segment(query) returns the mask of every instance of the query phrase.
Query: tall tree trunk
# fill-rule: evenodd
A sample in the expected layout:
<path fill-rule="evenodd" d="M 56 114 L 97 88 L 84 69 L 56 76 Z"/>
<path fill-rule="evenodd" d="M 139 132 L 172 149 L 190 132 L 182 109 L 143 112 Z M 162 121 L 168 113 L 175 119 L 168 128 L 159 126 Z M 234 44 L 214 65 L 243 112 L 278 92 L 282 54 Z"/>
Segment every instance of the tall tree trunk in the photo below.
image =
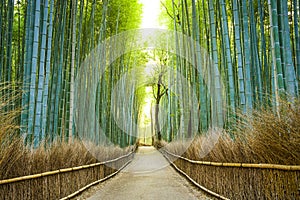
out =
<path fill-rule="evenodd" d="M 76 22 L 77 12 L 77 0 L 73 0 L 72 5 L 72 39 L 71 64 L 71 68 L 70 87 L 70 103 L 69 124 L 68 123 L 69 130 L 69 141 L 72 142 L 73 140 L 73 119 L 74 101 L 74 80 L 75 62 L 76 44 L 76 26 L 77 20 Z"/>
<path fill-rule="evenodd" d="M 297 78 L 296 76 L 298 83 L 298 96 L 300 93 L 300 86 L 299 88 L 300 80 L 300 42 L 299 25 L 298 27 L 299 22 L 298 15 L 299 7 L 300 5 L 297 4 L 297 0 L 293 0 L 294 16 L 294 31 L 295 39 L 296 53 L 295 51 L 296 59 L 296 68 Z"/>
<path fill-rule="evenodd" d="M 235 40 L 235 44 L 237 55 L 238 76 L 239 82 L 239 101 L 240 107 L 244 114 L 245 112 L 246 114 L 246 102 L 245 93 L 244 76 L 243 69 L 242 50 L 241 45 L 240 26 L 240 22 L 239 24 L 240 17 L 238 7 L 238 2 L 237 0 L 233 0 L 233 8 L 234 22 Z"/>
<path fill-rule="evenodd" d="M 196 56 L 196 65 L 198 72 L 199 76 L 200 98 L 200 113 L 201 129 L 204 133 L 208 128 L 208 122 L 207 111 L 208 113 L 207 106 L 207 92 L 205 88 L 204 81 L 204 72 L 203 72 L 201 64 L 202 64 L 200 44 L 199 26 L 198 25 L 196 9 L 195 0 L 192 0 L 192 20 L 194 37 L 196 41 L 196 45 L 195 50 L 196 52 L 194 56 Z"/>
<path fill-rule="evenodd" d="M 291 45 L 290 28 L 288 17 L 288 15 L 287 0 L 283 0 L 279 2 L 283 3 L 281 4 L 283 12 L 282 14 L 283 20 L 283 25 L 282 23 L 284 35 L 283 41 L 284 39 L 285 43 L 284 41 L 285 63 L 285 68 L 286 84 L 287 82 L 286 89 L 287 93 L 292 97 L 296 97 L 297 96 L 297 92 L 296 75 L 293 62 Z"/>
<path fill-rule="evenodd" d="M 46 136 L 46 131 L 48 119 L 48 109 L 49 85 L 50 73 L 51 57 L 52 53 L 51 52 L 52 48 L 52 44 L 53 26 L 53 14 L 54 0 L 50 0 L 50 1 L 49 22 L 47 42 L 47 53 L 45 69 L 45 77 L 43 89 L 43 108 L 42 113 L 43 113 L 41 129 L 42 129 L 41 137 L 43 140 Z"/>
<path fill-rule="evenodd" d="M 3 40 L 4 36 L 5 30 L 3 27 L 4 20 L 3 19 L 3 13 L 5 1 L 4 3 L 5 0 L 1 0 L 0 7 L 0 80 L 2 83 L 3 68 L 4 48 L 4 44 L 3 46 L 4 38 Z"/>
<path fill-rule="evenodd" d="M 270 71 L 270 67 L 268 64 L 267 59 L 266 40 L 265 26 L 264 19 L 265 18 L 264 11 L 264 3 L 261 2 L 261 0 L 258 0 L 258 9 L 260 17 L 260 24 L 261 40 L 260 44 L 261 44 L 260 50 L 261 52 L 261 66 L 263 73 L 264 78 L 262 79 L 263 83 L 263 94 L 265 106 L 269 105 L 269 95 L 271 91 L 271 80 L 270 75 L 271 77 Z"/>
<path fill-rule="evenodd" d="M 250 23 L 251 43 L 251 53 L 253 69 L 252 78 L 252 86 L 253 84 L 252 90 L 254 93 L 258 101 L 258 105 L 260 106 L 261 105 L 263 100 L 262 89 L 262 85 L 261 68 L 261 64 L 259 58 L 258 51 L 257 36 L 256 25 L 254 17 L 253 0 L 249 0 L 250 19 Z"/>
<path fill-rule="evenodd" d="M 245 74 L 246 102 L 247 112 L 251 112 L 251 111 L 253 107 L 252 93 L 251 82 L 251 73 L 250 66 L 251 62 L 250 57 L 250 46 L 249 33 L 248 16 L 248 12 L 247 7 L 246 0 L 242 0 L 242 8 L 243 30 L 244 50 L 244 74 Z"/>
<path fill-rule="evenodd" d="M 7 28 L 8 28 L 7 34 L 6 47 L 6 60 L 7 58 L 6 65 L 6 80 L 9 84 L 12 80 L 12 42 L 13 27 L 14 17 L 14 0 L 8 0 L 8 9 L 7 16 L 8 24 Z"/>
<path fill-rule="evenodd" d="M 159 120 L 159 106 L 162 95 L 161 87 L 162 85 L 162 74 L 159 74 L 157 85 L 157 90 L 155 106 L 155 127 L 157 136 L 159 141 L 161 140 L 162 136 L 161 137 L 161 132 Z"/>
<path fill-rule="evenodd" d="M 271 30 L 272 37 L 271 38 L 272 49 L 273 55 L 272 53 L 274 64 L 276 67 L 276 72 L 275 76 L 277 80 L 276 81 L 278 85 L 274 88 L 278 91 L 279 95 L 285 94 L 284 93 L 285 90 L 283 76 L 283 71 L 281 63 L 280 43 L 279 40 L 278 21 L 277 7 L 276 0 L 268 0 L 269 7 L 269 11 Z"/>
<path fill-rule="evenodd" d="M 40 22 L 40 0 L 35 1 L 34 20 L 34 29 L 32 55 L 31 69 L 30 88 L 29 106 L 28 121 L 28 134 L 31 135 L 33 134 L 34 126 L 35 113 L 36 87 L 36 79 L 38 67 L 37 65 L 38 57 L 39 40 Z M 33 139 L 34 148 L 35 147 L 37 147 L 39 142 L 39 136 L 38 134 L 34 134 L 32 139 Z"/>
<path fill-rule="evenodd" d="M 26 15 L 25 36 L 25 50 L 23 76 L 23 84 L 22 103 L 21 122 L 20 129 L 21 133 L 24 137 L 25 139 L 25 143 L 29 144 L 28 127 L 28 113 L 29 93 L 30 80 L 31 66 L 32 44 L 32 29 L 33 19 L 32 14 L 34 9 L 33 6 L 33 1 L 28 0 L 27 3 Z"/>
<path fill-rule="evenodd" d="M 224 1 L 225 0 L 222 0 L 220 1 L 221 7 L 222 24 L 223 28 L 223 34 L 222 34 L 225 46 L 225 50 L 226 54 L 225 59 L 226 57 L 226 63 L 228 79 L 229 95 L 229 99 L 230 111 L 233 115 L 235 112 L 235 84 L 234 77 L 232 59 L 231 57 L 230 42 L 228 30 L 228 22 L 226 9 L 226 5 Z"/>
<path fill-rule="evenodd" d="M 39 135 L 39 141 L 44 138 L 42 133 L 41 130 L 43 114 L 42 111 L 42 104 L 43 98 L 42 100 L 43 95 L 45 71 L 45 63 L 46 41 L 48 14 L 48 0 L 45 0 L 44 5 L 43 4 L 44 9 L 41 24 L 41 35 L 42 33 L 41 40 L 40 55 L 39 72 L 38 76 L 37 95 L 35 109 L 35 118 L 34 131 L 34 135 Z"/>
<path fill-rule="evenodd" d="M 215 104 L 217 113 L 216 113 L 218 121 L 217 122 L 218 127 L 223 127 L 223 122 L 224 124 L 223 117 L 223 111 L 222 94 L 220 78 L 219 67 L 219 63 L 217 47 L 216 25 L 214 10 L 213 3 L 213 2 L 214 1 L 210 0 L 209 1 L 208 3 L 209 7 L 209 11 L 211 39 L 212 54 L 213 62 L 213 66 L 214 82 L 214 87 Z"/>

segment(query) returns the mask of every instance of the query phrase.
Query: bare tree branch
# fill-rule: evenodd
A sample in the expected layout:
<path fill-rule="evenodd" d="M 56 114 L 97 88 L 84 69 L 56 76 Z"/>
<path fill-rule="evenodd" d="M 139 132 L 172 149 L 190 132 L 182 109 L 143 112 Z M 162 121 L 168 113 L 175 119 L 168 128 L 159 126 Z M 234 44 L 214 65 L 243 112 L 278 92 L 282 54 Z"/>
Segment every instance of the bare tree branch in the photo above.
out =
<path fill-rule="evenodd" d="M 174 16 L 172 16 L 168 10 L 168 9 L 165 4 L 161 1 L 160 2 L 161 4 L 165 9 L 167 13 L 170 17 L 170 18 L 174 20 Z"/>

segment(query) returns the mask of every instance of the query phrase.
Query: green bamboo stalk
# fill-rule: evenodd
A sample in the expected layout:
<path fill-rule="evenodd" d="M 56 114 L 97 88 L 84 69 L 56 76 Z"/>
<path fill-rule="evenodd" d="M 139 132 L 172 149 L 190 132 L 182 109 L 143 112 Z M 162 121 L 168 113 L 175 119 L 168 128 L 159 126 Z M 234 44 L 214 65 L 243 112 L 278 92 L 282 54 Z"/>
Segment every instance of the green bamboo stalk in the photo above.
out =
<path fill-rule="evenodd" d="M 53 47 L 55 48 L 55 52 L 54 50 L 52 56 L 53 59 L 50 60 L 51 64 L 50 70 L 51 69 L 50 75 L 51 74 L 49 90 L 49 100 L 48 115 L 47 128 L 46 128 L 49 134 L 49 142 L 53 141 L 55 134 L 53 131 L 54 127 L 54 120 L 55 100 L 55 93 L 57 85 L 57 81 L 58 69 L 57 65 L 59 52 L 57 48 L 59 45 L 59 39 L 60 27 L 58 21 L 60 21 L 62 13 L 61 10 L 61 5 L 55 7 L 55 9 L 54 16 L 59 15 L 56 17 L 54 17 L 53 26 L 53 37 L 54 41 L 53 42 Z"/>
<path fill-rule="evenodd" d="M 180 87 L 182 96 L 181 100 L 183 111 L 182 119 L 184 119 L 182 125 L 182 127 L 185 133 L 185 137 L 190 134 L 188 131 L 189 130 L 185 127 L 188 127 L 186 121 L 188 121 L 190 120 L 188 116 L 186 115 L 188 102 L 188 95 L 185 94 L 189 93 L 189 88 Z M 180 20 L 181 31 L 183 35 L 186 35 L 186 18 L 184 10 L 184 4 L 183 0 L 181 0 L 181 11 L 178 10 L 179 14 L 181 13 Z M 186 59 L 182 60 L 182 69 L 181 73 L 186 80 L 188 78 L 188 74 L 189 64 Z M 183 57 L 187 57 L 188 53 L 188 41 L 186 41 L 185 37 L 181 37 L 182 44 L 181 49 L 182 47 L 182 53 Z M 162 106 L 164 106 L 163 102 L 162 101 Z M 163 129 L 161 129 L 162 131 L 163 134 Z M 162 64 L 165 65 L 165 63 Z"/>
<path fill-rule="evenodd" d="M 8 7 L 7 18 L 8 22 L 7 31 L 6 50 L 6 60 L 7 58 L 6 65 L 6 77 L 5 81 L 9 83 L 12 81 L 12 44 L 12 40 L 14 16 L 14 0 L 8 0 Z"/>
<path fill-rule="evenodd" d="M 263 72 L 263 80 L 262 78 L 263 84 L 263 93 L 265 104 L 263 105 L 268 105 L 269 103 L 269 96 L 267 95 L 271 94 L 271 85 L 270 76 L 271 76 L 270 72 L 270 68 L 268 65 L 267 58 L 266 39 L 265 27 L 264 18 L 265 18 L 264 11 L 264 4 L 260 1 L 262 0 L 258 0 L 258 8 L 260 19 L 260 27 L 261 41 L 260 45 L 261 45 L 260 49 L 261 53 L 261 65 Z"/>
<path fill-rule="evenodd" d="M 287 0 L 282 0 L 281 2 L 283 13 L 282 12 L 283 18 L 283 28 L 284 36 L 283 40 L 286 42 L 284 42 L 285 62 L 285 68 L 286 84 L 287 82 L 286 89 L 287 93 L 292 97 L 296 97 L 298 95 L 297 92 L 296 75 L 294 67 L 292 52 L 291 45 L 290 41 L 291 41 L 289 24 L 288 15 Z"/>
<path fill-rule="evenodd" d="M 0 7 L 0 82 L 2 82 L 3 68 L 3 62 L 4 54 L 3 56 L 4 51 L 3 40 L 4 36 L 3 21 L 3 16 L 4 4 L 4 0 L 1 0 Z"/>
<path fill-rule="evenodd" d="M 62 0 L 62 21 L 60 25 L 60 36 L 59 49 L 58 65 L 57 84 L 55 92 L 55 101 L 54 120 L 53 133 L 56 134 L 60 134 L 59 129 L 59 124 L 60 114 L 62 113 L 59 113 L 60 107 L 60 102 L 62 94 L 63 80 L 63 71 L 64 49 L 65 42 L 64 41 L 65 37 L 66 17 L 66 11 L 67 7 L 66 2 Z M 59 139 L 62 139 L 62 135 L 57 135 L 61 138 Z"/>
<path fill-rule="evenodd" d="M 99 105 L 99 107 L 96 111 L 96 115 L 99 116 L 99 122 L 103 131 L 106 131 L 106 122 L 104 121 L 105 115 L 106 105 L 105 98 L 101 97 L 106 97 L 104 93 L 106 86 L 105 74 L 100 78 L 100 82 L 98 85 L 97 99 L 98 99 L 97 105 Z M 106 36 L 106 21 L 108 5 L 109 0 L 105 0 L 103 5 L 100 32 L 99 36 L 98 41 L 99 44 L 104 41 L 104 40 Z M 106 53 L 104 50 L 103 52 L 99 49 L 100 58 L 100 62 L 98 67 L 101 72 L 103 68 L 105 68 L 106 60 Z M 108 133 L 108 137 L 111 141 L 112 137 L 111 135 L 112 127 L 112 120 L 110 120 L 111 115 L 108 115 L 108 125 L 109 131 L 106 133 Z M 111 107 L 111 101 L 110 103 L 110 109 Z"/>
<path fill-rule="evenodd" d="M 53 14 L 54 0 L 50 0 L 49 22 L 49 26 L 47 32 L 48 30 L 47 37 L 47 52 L 45 70 L 45 78 L 43 88 L 43 96 L 42 101 L 43 106 L 42 111 L 43 115 L 42 115 L 41 134 L 41 139 L 43 140 L 46 136 L 47 119 L 48 115 L 47 110 L 48 112 L 48 106 L 49 88 L 50 68 L 51 57 L 52 53 L 51 54 L 52 46 L 53 24 Z"/>
<path fill-rule="evenodd" d="M 71 51 L 70 53 L 71 47 L 71 42 L 72 34 L 71 30 L 72 22 L 71 24 L 72 16 L 72 1 L 69 1 L 70 5 L 66 7 L 66 19 L 68 19 L 66 22 L 66 30 L 65 47 L 63 57 L 64 62 L 63 67 L 63 73 L 61 95 L 59 105 L 59 117 L 58 130 L 59 134 L 61 137 L 62 141 L 67 142 L 69 137 L 68 135 L 69 113 L 69 99 L 70 77 L 70 63 Z M 70 10 L 70 12 L 67 11 Z"/>
<path fill-rule="evenodd" d="M 54 47 L 56 47 L 53 56 L 52 68 L 51 75 L 52 75 L 51 82 L 51 90 L 49 106 L 49 121 L 48 126 L 50 137 L 51 142 L 58 134 L 58 130 L 59 108 L 59 102 L 61 93 L 63 60 L 64 38 L 65 16 L 66 8 L 65 1 L 61 1 L 61 3 L 56 8 L 55 15 L 59 15 L 55 19 L 54 25 L 55 23 L 54 35 L 55 33 Z"/>
<path fill-rule="evenodd" d="M 188 66 L 188 69 L 186 73 L 189 74 L 188 80 L 189 79 L 190 80 L 192 87 L 189 91 L 189 97 L 193 94 L 192 91 L 196 92 L 196 95 L 200 97 L 199 92 L 197 95 L 197 86 L 198 84 L 196 80 L 197 80 L 197 69 L 196 69 L 187 62 Z M 187 27 L 187 34 L 190 38 L 192 36 L 191 32 L 192 32 L 191 28 L 190 15 L 188 9 L 188 5 L 187 0 L 184 0 L 183 4 L 185 9 L 185 15 Z M 199 120 L 198 119 L 191 116 L 191 114 L 189 115 L 188 133 L 188 137 L 192 138 L 191 137 L 199 130 L 192 130 L 193 125 L 198 122 L 194 121 L 197 120 Z M 186 47 L 187 49 L 187 57 L 192 57 L 192 63 L 195 63 L 195 57 L 193 53 L 193 43 L 190 39 L 189 41 L 188 39 Z M 200 23 L 200 5 L 198 2 L 198 10 L 199 16 L 198 23 Z M 190 104 L 190 102 L 193 100 L 188 100 Z M 187 111 L 190 113 L 191 113 L 191 110 Z M 210 119 L 208 115 L 208 120 L 210 120 Z M 209 108 L 209 106 L 206 107 Z M 206 25 L 205 28 L 206 30 Z"/>
<path fill-rule="evenodd" d="M 300 93 L 300 86 L 299 88 L 300 80 L 300 40 L 299 25 L 298 27 L 299 21 L 298 17 L 299 5 L 297 4 L 297 0 L 293 0 L 294 16 L 294 27 L 295 43 L 296 49 L 295 53 L 296 57 L 296 61 L 295 66 L 296 64 L 296 69 L 298 85 L 298 96 Z"/>
<path fill-rule="evenodd" d="M 88 53 L 89 49 L 85 47 L 88 43 L 88 39 L 90 38 L 89 34 L 90 34 L 88 30 L 87 32 L 87 26 L 86 28 L 88 21 L 88 14 L 86 14 L 90 12 L 88 11 L 89 5 L 89 0 L 87 0 L 84 12 L 83 11 L 84 17 L 84 21 L 82 33 L 84 34 L 84 37 L 81 37 L 82 41 L 80 42 L 85 45 L 81 45 L 81 59 L 83 60 L 85 56 Z"/>
<path fill-rule="evenodd" d="M 271 71 L 272 77 L 272 89 L 273 105 L 274 113 L 277 113 L 278 117 L 280 117 L 279 110 L 279 100 L 280 90 L 279 92 L 277 73 L 278 75 L 277 68 L 278 64 L 281 68 L 281 60 L 278 61 L 277 60 L 275 48 L 274 35 L 274 29 L 271 28 L 270 33 L 271 38 L 270 42 L 272 51 L 271 50 L 272 64 L 271 62 L 272 68 L 272 73 Z M 270 13 L 272 13 L 271 4 L 272 3 L 268 2 L 269 10 Z M 279 45 L 278 43 L 277 48 L 277 52 L 280 52 Z M 270 20 L 270 25 L 272 28 L 272 20 Z M 278 38 L 276 39 L 280 40 Z M 283 79 L 282 82 L 283 84 Z M 271 15 L 270 17 L 272 17 Z M 278 33 L 278 31 L 276 32 Z M 278 36 L 278 34 L 276 35 Z M 281 59 L 281 57 L 279 58 Z"/>
<path fill-rule="evenodd" d="M 83 30 L 82 25 L 83 27 L 83 14 L 85 1 L 83 0 L 81 0 L 80 3 L 80 12 L 79 16 L 78 31 L 77 41 L 76 56 L 76 65 L 74 74 L 77 74 L 78 69 L 79 69 L 81 50 L 81 35 L 83 34 L 81 34 Z M 73 133 L 74 135 L 74 132 Z"/>
<path fill-rule="evenodd" d="M 2 33 L 3 31 L 1 38 L 0 38 L 2 42 L 1 55 L 2 53 L 1 62 L 1 69 L 2 77 L 0 77 L 3 82 L 7 81 L 6 80 L 6 59 L 7 61 L 6 52 L 6 42 L 7 36 L 6 38 L 7 32 L 7 11 L 8 13 L 7 3 L 5 0 L 2 5 L 2 17 L 1 15 L 2 21 Z M 1 92 L 3 92 L 3 93 L 7 93 L 6 92 L 5 90 Z"/>
<path fill-rule="evenodd" d="M 74 101 L 74 75 L 76 62 L 75 64 L 76 45 L 76 26 L 77 4 L 77 0 L 73 0 L 72 5 L 72 39 L 71 64 L 71 68 L 70 87 L 70 105 L 69 122 L 68 126 L 69 136 L 69 141 L 72 142 L 73 140 L 73 119 Z"/>
<path fill-rule="evenodd" d="M 214 103 L 216 108 L 217 114 L 217 123 L 218 127 L 223 127 L 224 120 L 223 119 L 223 114 L 222 95 L 221 86 L 219 68 L 219 63 L 217 47 L 216 25 L 214 10 L 213 4 L 212 0 L 210 0 L 208 3 L 209 8 L 209 12 L 211 39 L 212 54 L 213 62 L 213 66 L 214 82 L 214 89 L 215 103 Z"/>
<path fill-rule="evenodd" d="M 39 72 L 38 76 L 37 95 L 35 109 L 35 114 L 34 135 L 39 135 L 39 141 L 43 140 L 44 138 L 41 129 L 43 115 L 42 110 L 42 101 L 44 85 L 45 67 L 46 60 L 45 56 L 46 50 L 46 41 L 48 14 L 48 8 L 49 8 L 48 4 L 48 0 L 45 0 L 43 7 L 44 7 L 43 12 L 41 27 L 41 32 L 42 36 L 41 40 L 40 55 Z"/>
<path fill-rule="evenodd" d="M 17 2 L 17 6 L 18 24 L 18 30 L 17 47 L 17 58 L 16 75 L 16 79 L 19 84 L 22 80 L 22 71 L 23 61 L 22 57 L 23 57 L 22 51 L 23 47 L 22 45 L 22 41 L 24 37 L 24 34 L 21 34 L 22 29 L 21 22 L 21 2 L 18 0 Z M 17 105 L 20 106 L 20 99 Z M 1 36 L 1 32 L 0 34 Z"/>
<path fill-rule="evenodd" d="M 270 22 L 272 34 L 271 40 L 272 46 L 273 55 L 275 59 L 276 62 L 274 63 L 276 67 L 277 74 L 275 74 L 276 76 L 277 81 L 276 82 L 278 83 L 277 87 L 274 88 L 277 90 L 278 90 L 279 95 L 285 94 L 284 93 L 285 90 L 283 77 L 283 72 L 281 60 L 280 45 L 279 39 L 278 20 L 277 15 L 278 17 L 277 10 L 276 0 L 268 0 L 269 9 L 270 15 Z"/>
<path fill-rule="evenodd" d="M 250 24 L 251 42 L 252 40 L 250 47 L 251 45 L 252 64 L 254 66 L 253 68 L 255 73 L 252 74 L 253 79 L 252 83 L 254 86 L 252 90 L 255 91 L 256 95 L 258 99 L 258 103 L 259 105 L 263 103 L 262 81 L 261 72 L 261 64 L 259 58 L 258 52 L 257 35 L 256 25 L 254 17 L 253 0 L 249 0 L 250 20 Z"/>
<path fill-rule="evenodd" d="M 175 70 L 179 71 L 181 63 L 181 61 L 178 55 L 180 54 L 178 33 L 177 32 L 177 28 L 176 13 L 174 0 L 172 0 L 172 13 L 174 17 L 173 18 L 173 25 L 175 33 L 175 41 L 176 53 L 175 57 L 176 61 L 176 68 Z M 174 102 L 174 110 L 176 110 L 175 115 L 175 123 L 176 127 L 174 131 L 178 132 L 178 128 L 180 119 L 179 120 L 180 115 L 181 114 L 177 112 L 178 108 L 176 107 L 179 105 Z M 178 92 L 178 87 L 179 86 L 175 85 L 175 91 Z M 178 73 L 176 73 L 176 80 L 178 80 Z"/>
<path fill-rule="evenodd" d="M 221 0 L 220 2 L 221 6 L 221 11 L 223 30 L 223 34 L 222 34 L 225 45 L 226 58 L 226 62 L 228 73 L 227 71 L 228 76 L 229 96 L 230 111 L 233 113 L 235 113 L 235 82 L 234 77 L 232 60 L 231 55 L 230 44 L 230 40 L 228 30 L 228 22 L 226 9 L 226 5 L 224 1 L 225 0 Z"/>
<path fill-rule="evenodd" d="M 30 87 L 29 107 L 28 116 L 28 134 L 32 135 L 33 133 L 33 144 L 35 148 L 38 146 L 39 142 L 39 135 L 34 133 L 34 128 L 35 110 L 36 90 L 36 79 L 38 67 L 38 62 L 37 64 L 38 58 L 39 39 L 40 23 L 40 0 L 37 0 L 35 4 L 34 17 L 35 17 L 34 24 L 34 33 L 33 37 L 34 39 L 33 41 L 31 70 Z"/>
<path fill-rule="evenodd" d="M 201 61 L 202 63 L 201 58 L 200 39 L 199 33 L 198 22 L 196 18 L 197 16 L 196 9 L 195 0 L 192 0 L 192 20 L 194 36 L 196 44 L 196 55 L 195 53 L 196 59 L 196 64 L 199 75 L 199 80 L 198 80 L 200 84 L 200 113 L 201 125 L 201 129 L 204 133 L 208 128 L 208 124 L 207 109 L 207 100 L 206 98 L 207 92 L 204 85 L 204 73 L 202 70 Z"/>
<path fill-rule="evenodd" d="M 31 69 L 30 67 L 32 50 L 31 49 L 32 42 L 31 31 L 32 18 L 31 14 L 33 9 L 33 1 L 28 0 L 27 3 L 26 15 L 25 36 L 25 47 L 24 51 L 25 53 L 23 75 L 23 84 L 22 103 L 21 120 L 21 124 L 20 129 L 21 133 L 25 139 L 26 144 L 27 142 L 27 138 L 28 112 L 29 93 L 30 75 Z"/>
<path fill-rule="evenodd" d="M 210 24 L 206 21 L 208 21 L 207 16 L 208 18 L 207 13 L 207 7 L 205 5 L 205 0 L 202 0 L 202 5 L 203 15 L 205 27 L 204 26 L 205 30 L 205 38 L 208 52 L 212 52 L 210 43 L 209 30 L 208 26 L 206 25 Z M 200 11 L 200 8 L 199 9 Z"/>
<path fill-rule="evenodd" d="M 233 0 L 233 8 L 234 22 L 235 40 L 235 44 L 237 57 L 238 75 L 239 83 L 238 87 L 239 95 L 239 101 L 240 107 L 244 114 L 245 112 L 246 114 L 246 105 L 245 90 L 244 79 L 243 66 L 242 53 L 241 42 L 240 29 L 240 25 L 239 21 L 240 17 L 238 7 L 238 2 L 237 0 Z"/>
<path fill-rule="evenodd" d="M 248 12 L 247 7 L 246 0 L 242 0 L 241 4 L 242 8 L 243 30 L 244 50 L 244 68 L 245 80 L 246 102 L 247 112 L 251 112 L 251 111 L 253 107 L 252 93 L 251 82 L 251 75 L 250 62 L 251 64 L 250 55 L 250 46 L 249 33 L 248 16 Z"/>
<path fill-rule="evenodd" d="M 285 89 L 286 91 L 287 84 L 285 68 L 286 70 L 286 59 L 285 44 L 284 25 L 283 8 L 282 3 L 281 1 L 277 1 L 276 5 L 278 25 L 279 41 L 281 56 L 281 61 L 283 76 L 284 83 Z"/>

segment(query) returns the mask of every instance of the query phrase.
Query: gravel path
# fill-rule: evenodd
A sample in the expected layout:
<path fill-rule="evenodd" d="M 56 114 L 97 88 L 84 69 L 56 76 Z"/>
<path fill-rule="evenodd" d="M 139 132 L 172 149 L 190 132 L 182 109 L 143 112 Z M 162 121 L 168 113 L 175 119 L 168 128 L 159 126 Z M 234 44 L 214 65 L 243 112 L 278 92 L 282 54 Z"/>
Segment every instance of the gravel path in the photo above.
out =
<path fill-rule="evenodd" d="M 139 149 L 135 156 L 134 160 L 121 172 L 113 178 L 106 181 L 88 190 L 75 199 L 84 199 L 93 200 L 100 199 L 109 200 L 120 199 L 129 200 L 133 199 L 154 200 L 158 199 L 161 200 L 166 199 L 177 200 L 182 200 L 186 199 L 190 200 L 199 199 L 215 199 L 208 196 L 189 182 L 175 171 L 161 154 L 153 147 L 139 147 Z"/>

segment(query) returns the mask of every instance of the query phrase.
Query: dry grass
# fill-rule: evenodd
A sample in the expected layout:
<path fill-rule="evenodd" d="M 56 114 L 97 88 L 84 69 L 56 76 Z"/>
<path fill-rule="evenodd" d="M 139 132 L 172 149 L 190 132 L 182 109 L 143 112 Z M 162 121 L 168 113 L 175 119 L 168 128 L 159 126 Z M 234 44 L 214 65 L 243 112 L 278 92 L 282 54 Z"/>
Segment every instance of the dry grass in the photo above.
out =
<path fill-rule="evenodd" d="M 45 172 L 59 169 L 72 167 L 90 164 L 107 160 L 113 159 L 123 155 L 129 152 L 131 148 L 123 149 L 118 147 L 110 146 L 105 147 L 103 146 L 95 146 L 93 150 L 95 152 L 99 152 L 96 158 L 100 158 L 102 160 L 97 160 L 85 147 L 80 141 L 76 141 L 71 144 L 55 142 L 50 148 L 46 149 L 42 146 L 39 149 L 31 150 L 24 146 L 21 140 L 16 139 L 9 143 L 3 144 L 0 149 L 0 179 L 5 179 L 27 175 Z"/>
<path fill-rule="evenodd" d="M 213 137 L 200 136 L 194 139 L 191 145 L 187 142 L 173 142 L 169 144 L 163 142 L 159 145 L 165 146 L 170 152 L 179 155 L 184 152 L 183 156 L 193 160 L 210 161 L 228 163 L 263 163 L 289 165 L 300 165 L 300 102 L 298 101 L 293 106 L 282 101 L 281 106 L 280 118 L 271 109 L 267 109 L 260 111 L 254 111 L 252 115 L 238 115 L 240 120 L 237 124 L 233 126 L 230 132 L 231 136 L 224 130 L 210 130 L 207 135 L 219 135 L 218 140 L 214 143 Z M 287 171 L 275 169 L 267 169 L 240 167 L 225 167 L 194 164 L 182 159 L 178 159 L 170 157 L 174 160 L 174 164 L 187 174 L 198 183 L 206 188 L 230 199 L 299 199 L 299 183 L 300 171 Z"/>
<path fill-rule="evenodd" d="M 40 177 L 26 180 L 24 179 L 16 182 L 0 184 L 0 199 L 60 199 L 80 190 L 82 188 L 94 182 L 105 178 L 115 172 L 127 163 L 131 159 L 133 154 L 127 154 L 129 155 L 108 164 L 93 165 L 75 170 L 63 170 L 58 173 L 50 174 Z M 5 179 L 54 170 L 59 169 L 85 165 L 98 162 L 85 148 L 83 144 L 79 141 L 75 142 L 72 144 L 62 144 L 56 143 L 50 148 L 46 150 L 43 148 L 32 150 L 25 148 L 22 142 L 15 140 L 6 150 L 2 150 L 1 153 L 4 156 L 0 163 L 1 173 L 1 179 Z M 110 160 L 125 154 L 125 152 L 130 151 L 130 147 L 126 149 L 122 149 L 117 147 L 97 147 L 93 150 L 101 152 L 101 161 Z"/>
<path fill-rule="evenodd" d="M 261 111 L 254 111 L 252 115 L 245 115 L 239 114 L 239 119 L 242 119 L 233 128 L 234 131 L 230 132 L 234 136 L 233 140 L 225 130 L 210 130 L 211 133 L 216 134 L 220 134 L 220 138 L 211 150 L 207 148 L 207 144 L 210 144 L 210 138 L 205 136 L 200 136 L 196 138 L 183 155 L 191 159 L 207 161 L 224 162 L 260 163 L 265 163 L 291 165 L 300 165 L 300 102 L 298 101 L 292 106 L 284 101 L 281 104 L 280 118 L 270 109 L 266 109 Z M 173 142 L 166 147 L 172 152 L 181 152 L 181 149 L 187 148 L 185 143 Z"/>
<path fill-rule="evenodd" d="M 129 147 L 125 149 L 115 146 L 96 146 L 89 143 L 89 149 L 92 149 L 93 155 L 96 152 L 98 160 L 87 150 L 82 142 L 78 140 L 69 144 L 67 143 L 54 142 L 50 147 L 46 148 L 43 144 L 37 149 L 30 149 L 24 146 L 23 140 L 18 136 L 19 132 L 19 124 L 18 120 L 21 112 L 20 108 L 14 106 L 14 104 L 20 100 L 21 96 L 21 92 L 16 91 L 16 87 L 14 86 L 2 83 L 4 84 L 0 84 L 0 180 L 21 176 L 44 172 L 59 169 L 95 163 L 116 158 L 127 153 L 132 150 L 133 147 Z"/>
<path fill-rule="evenodd" d="M 4 83 L 0 83 L 0 139 L 5 137 L 9 135 L 10 136 L 15 135 L 19 129 L 18 120 L 21 110 L 20 108 L 16 107 L 15 106 L 21 96 L 21 93 L 16 90 L 16 86 L 14 86 L 10 84 Z"/>

